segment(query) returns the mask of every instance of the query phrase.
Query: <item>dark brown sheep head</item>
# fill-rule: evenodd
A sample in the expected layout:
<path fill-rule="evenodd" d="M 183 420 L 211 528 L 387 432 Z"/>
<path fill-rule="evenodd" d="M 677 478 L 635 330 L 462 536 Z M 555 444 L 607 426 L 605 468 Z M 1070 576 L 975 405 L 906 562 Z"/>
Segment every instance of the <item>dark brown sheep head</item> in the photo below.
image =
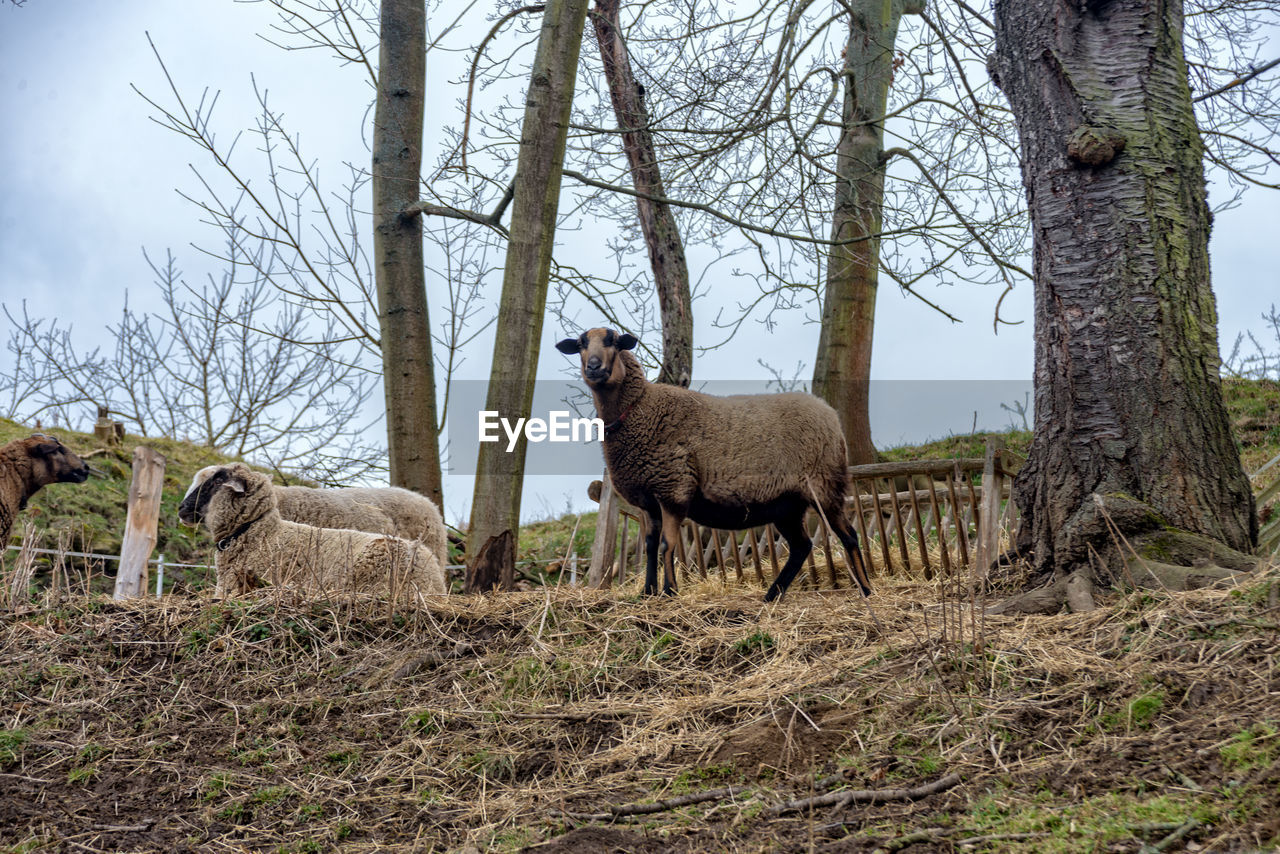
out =
<path fill-rule="evenodd" d="M 242 495 L 248 490 L 249 477 L 254 473 L 245 465 L 236 463 L 231 465 L 211 467 L 201 470 L 200 475 L 184 497 L 178 508 L 178 515 L 181 522 L 191 525 L 197 525 L 204 521 L 209 512 L 210 504 L 221 496 L 223 500 L 231 496 Z"/>
<path fill-rule="evenodd" d="M 638 342 L 636 338 L 628 333 L 619 333 L 609 328 L 592 328 L 576 338 L 567 338 L 557 343 L 556 347 L 560 352 L 571 355 L 577 353 L 581 358 L 582 374 L 589 387 L 596 388 L 620 384 L 626 375 L 624 362 L 619 356 L 620 351 L 634 349 Z"/>
<path fill-rule="evenodd" d="M 32 461 L 33 482 L 41 484 L 60 482 L 82 483 L 87 480 L 90 472 L 89 466 L 56 438 L 37 433 L 23 441 L 26 446 L 27 452 Z"/>

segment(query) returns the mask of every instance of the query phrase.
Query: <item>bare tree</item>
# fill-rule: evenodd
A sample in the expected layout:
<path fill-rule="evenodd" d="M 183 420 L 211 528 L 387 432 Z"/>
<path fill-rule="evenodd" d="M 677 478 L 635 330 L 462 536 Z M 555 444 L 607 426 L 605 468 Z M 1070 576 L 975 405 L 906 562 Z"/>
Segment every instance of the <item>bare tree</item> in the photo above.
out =
<path fill-rule="evenodd" d="M 1137 0 L 1082 4 L 1060 0 L 996 0 L 997 76 L 1017 118 L 1024 159 L 1023 175 L 1034 231 L 1036 326 L 1034 437 L 1029 457 L 1014 486 L 1023 521 L 1018 540 L 1043 576 L 1055 582 L 1049 593 L 1010 602 L 1014 609 L 1056 608 L 1067 598 L 1076 609 L 1092 608 L 1091 584 L 1122 579 L 1126 556 L 1119 539 L 1139 549 L 1156 548 L 1166 564 L 1208 562 L 1238 569 L 1227 552 L 1252 550 L 1259 532 L 1252 494 L 1235 449 L 1221 391 L 1215 308 L 1208 267 L 1209 210 L 1205 195 L 1203 146 L 1197 129 L 1183 49 L 1183 4 Z M 1186 583 L 1187 569 L 1140 566 L 1167 587 Z M 1199 536 L 1177 538 L 1164 529 L 1167 523 Z"/>
<path fill-rule="evenodd" d="M 434 365 L 425 284 L 421 217 L 408 211 L 419 198 L 426 77 L 426 14 L 423 0 L 381 0 L 381 33 L 373 132 L 372 179 L 375 266 L 391 480 L 392 484 L 413 489 L 440 504 L 443 497 Z"/>
<path fill-rule="evenodd" d="M 588 0 L 548 0 L 528 85 L 518 162 L 514 182 L 514 199 L 486 408 L 510 419 L 529 417 L 548 288 L 560 193 L 561 174 Z M 476 556 L 489 538 L 518 529 L 526 444 L 523 436 L 511 454 L 495 442 L 480 445 L 468 538 L 468 553 Z"/>
<path fill-rule="evenodd" d="M 124 305 L 119 322 L 106 328 L 111 347 L 86 349 L 75 330 L 5 307 L 10 323 L 9 350 L 20 356 L 13 376 L 5 381 L 25 393 L 25 399 L 11 398 L 8 416 L 27 419 L 51 416 L 70 425 L 102 405 L 141 434 L 183 438 L 237 456 L 254 458 L 331 482 L 371 473 L 375 456 L 360 438 L 368 416 L 364 408 L 377 378 L 351 362 L 330 331 L 310 328 L 309 312 L 284 300 L 256 271 L 262 260 L 249 261 L 232 249 L 235 262 L 198 289 L 184 281 L 173 255 L 151 265 L 164 312 L 141 314 Z"/>
<path fill-rule="evenodd" d="M 622 148 L 629 164 L 637 214 L 649 259 L 660 311 L 663 343 L 662 362 L 657 381 L 687 387 L 692 379 L 693 339 L 692 299 L 687 261 L 678 223 L 672 206 L 667 200 L 644 97 L 644 89 L 635 76 L 620 21 L 620 0 L 597 0 L 591 18 L 613 109 L 622 137 Z"/>

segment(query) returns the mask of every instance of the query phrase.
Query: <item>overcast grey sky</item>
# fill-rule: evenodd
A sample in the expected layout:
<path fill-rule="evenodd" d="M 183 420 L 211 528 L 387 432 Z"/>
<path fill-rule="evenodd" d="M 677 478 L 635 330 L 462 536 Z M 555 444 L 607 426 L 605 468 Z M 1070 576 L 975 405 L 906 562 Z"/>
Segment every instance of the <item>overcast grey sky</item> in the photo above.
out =
<path fill-rule="evenodd" d="M 359 123 L 370 100 L 369 83 L 359 70 L 341 67 L 319 51 L 286 53 L 258 38 L 275 18 L 269 7 L 218 0 L 31 1 L 22 7 L 0 4 L 0 110 L 7 130 L 0 138 L 3 190 L 0 194 L 0 300 L 13 307 L 25 298 L 34 316 L 55 316 L 73 325 L 86 342 L 101 341 L 103 323 L 116 320 L 127 289 L 136 308 L 151 298 L 151 276 L 140 251 L 174 249 L 192 279 L 208 268 L 188 244 L 211 242 L 198 210 L 174 191 L 197 188 L 189 163 L 207 166 L 191 144 L 147 119 L 152 110 L 129 86 L 163 98 L 168 89 L 146 39 L 148 30 L 182 91 L 194 99 L 204 87 L 221 91 L 216 124 L 227 132 L 252 125 L 257 113 L 251 80 L 253 74 L 317 162 L 334 171 L 344 161 L 367 162 Z M 882 287 L 877 308 L 873 380 L 1029 380 L 1032 366 L 1031 289 L 1028 283 L 1006 300 L 1002 316 L 1026 323 L 991 333 L 995 290 L 955 287 L 928 294 L 965 321 L 954 325 L 888 286 Z M 1240 207 L 1217 216 L 1211 249 L 1224 352 L 1241 330 L 1260 329 L 1259 313 L 1280 298 L 1280 194 L 1254 189 Z M 788 371 L 799 361 L 812 362 L 817 330 L 796 313 L 771 332 L 750 325 L 722 350 L 699 357 L 694 374 L 700 380 L 764 380 L 758 357 Z M 970 429 L 974 406 L 917 393 L 900 384 L 880 386 L 872 418 L 878 445 L 892 445 Z M 429 69 L 428 153 L 442 123 L 456 121 L 458 55 L 432 54 Z M 525 516 L 564 508 L 566 494 L 579 506 L 579 480 L 530 478 Z M 540 376 L 559 378 L 567 362 L 551 345 L 567 332 L 549 319 L 544 335 Z M 447 516 L 461 518 L 470 493 L 469 479 L 454 477 L 448 485 Z M 558 254 L 589 270 L 594 242 L 577 235 Z M 472 347 L 468 376 L 484 377 L 492 338 L 482 338 Z M 700 304 L 697 337 L 708 341 L 713 304 Z M 997 407 L 983 422 L 995 428 L 1008 422 Z M 727 302 L 733 298 L 727 282 L 711 298 Z M 460 12 L 466 3 L 449 0 L 443 8 Z M 432 293 L 434 311 L 443 298 Z"/>

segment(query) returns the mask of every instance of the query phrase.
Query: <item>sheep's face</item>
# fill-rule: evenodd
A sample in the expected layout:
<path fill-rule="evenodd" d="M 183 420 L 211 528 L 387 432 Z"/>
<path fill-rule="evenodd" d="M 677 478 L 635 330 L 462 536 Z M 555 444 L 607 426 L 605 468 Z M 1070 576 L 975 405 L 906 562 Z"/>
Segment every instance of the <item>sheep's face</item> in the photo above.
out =
<path fill-rule="evenodd" d="M 60 482 L 83 483 L 89 477 L 90 467 L 57 439 L 39 433 L 26 440 L 28 454 L 32 462 L 33 482 L 41 484 Z"/>
<path fill-rule="evenodd" d="M 198 525 L 210 515 L 211 506 L 233 500 L 247 491 L 248 483 L 245 473 L 249 470 L 242 466 L 221 466 L 205 468 L 199 472 L 178 508 L 179 520 L 189 525 Z"/>
<path fill-rule="evenodd" d="M 580 354 L 583 378 L 591 388 L 621 384 L 625 376 L 625 363 L 619 356 L 620 351 L 634 349 L 638 342 L 634 336 L 606 328 L 595 328 L 586 331 L 576 338 L 567 338 L 557 343 L 556 348 L 564 354 Z"/>

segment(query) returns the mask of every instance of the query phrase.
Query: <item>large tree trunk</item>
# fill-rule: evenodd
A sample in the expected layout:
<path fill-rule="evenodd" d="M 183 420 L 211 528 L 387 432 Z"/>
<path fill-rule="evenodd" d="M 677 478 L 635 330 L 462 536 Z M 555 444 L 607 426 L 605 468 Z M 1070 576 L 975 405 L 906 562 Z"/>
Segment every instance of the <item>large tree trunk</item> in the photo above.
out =
<path fill-rule="evenodd" d="M 918 0 L 853 0 L 849 17 L 849 36 L 845 51 L 842 129 L 837 149 L 835 191 L 831 239 L 856 241 L 832 247 L 828 255 L 821 328 L 813 376 L 813 392 L 828 402 L 839 414 L 846 438 L 850 464 L 872 463 L 876 458 L 869 422 L 869 386 L 875 306 L 878 285 L 879 249 L 885 170 L 883 160 L 883 124 L 893 72 L 893 52 L 901 15 L 923 12 L 923 3 Z"/>
<path fill-rule="evenodd" d="M 548 0 L 527 93 L 515 179 L 510 230 L 486 408 L 512 420 L 530 416 L 548 286 L 567 133 L 588 0 Z M 527 443 L 522 436 L 513 452 L 507 454 L 506 443 L 480 443 L 468 541 L 468 554 L 475 555 L 489 538 L 518 528 L 521 492 Z"/>
<path fill-rule="evenodd" d="M 634 187 L 641 195 L 636 198 L 638 216 L 648 251 L 659 303 L 663 333 L 663 361 L 657 381 L 687 387 L 692 379 L 692 315 L 688 268 L 678 225 L 671 206 L 664 201 L 665 193 L 643 97 L 643 90 L 633 74 L 627 48 L 622 36 L 619 20 L 620 0 L 597 0 L 592 19 L 617 122 L 623 130 L 623 148 L 629 164 Z"/>
<path fill-rule="evenodd" d="M 1252 495 L 1232 439 L 1220 387 L 1215 301 L 1210 287 L 1207 246 L 1209 230 L 1200 138 L 1195 124 L 1182 46 L 1183 11 L 1180 0 L 996 0 L 997 81 L 1008 97 L 1019 127 L 1024 178 L 1034 235 L 1035 309 L 1035 427 L 1030 457 L 1015 481 L 1015 496 L 1023 516 L 1019 544 L 1032 550 L 1035 567 L 1060 582 L 1116 540 L 1111 528 L 1156 530 L 1155 518 L 1246 552 L 1256 544 L 1257 526 Z"/>
<path fill-rule="evenodd" d="M 425 88 L 425 7 L 421 0 L 382 0 L 379 66 L 373 133 L 372 183 L 374 218 L 374 256 L 384 380 L 391 483 L 420 493 L 441 504 L 442 492 L 433 360 L 425 282 L 420 217 L 402 213 L 419 199 Z"/>

